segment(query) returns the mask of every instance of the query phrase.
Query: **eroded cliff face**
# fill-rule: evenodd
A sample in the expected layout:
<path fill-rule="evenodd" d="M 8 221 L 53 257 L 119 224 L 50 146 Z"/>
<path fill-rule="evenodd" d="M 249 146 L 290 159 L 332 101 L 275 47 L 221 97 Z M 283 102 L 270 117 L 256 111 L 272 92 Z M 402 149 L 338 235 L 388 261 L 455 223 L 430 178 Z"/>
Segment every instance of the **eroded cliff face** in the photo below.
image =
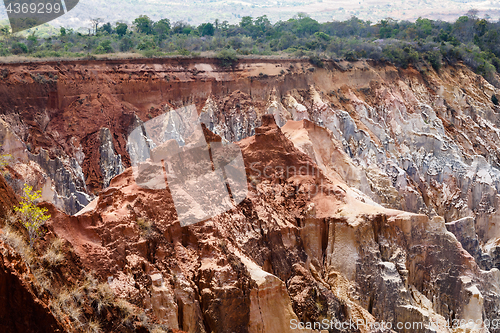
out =
<path fill-rule="evenodd" d="M 73 246 L 83 265 L 96 271 L 119 294 L 171 327 L 189 332 L 289 332 L 296 322 L 344 321 L 422 323 L 422 327 L 392 329 L 401 332 L 452 332 L 446 323 L 456 318 L 478 322 L 472 331 L 488 331 L 482 323 L 500 316 L 500 230 L 497 225 L 499 182 L 499 107 L 490 103 L 495 88 L 463 66 L 448 67 L 437 73 L 430 68 L 400 70 L 390 65 L 365 62 L 326 63 L 324 68 L 313 67 L 305 61 L 244 60 L 233 70 L 223 70 L 208 59 L 143 60 L 8 65 L 9 74 L 0 85 L 0 144 L 18 161 L 9 167 L 8 183 L 17 190 L 25 180 L 43 189 L 44 198 L 52 202 L 50 227 Z M 180 227 L 170 191 L 143 189 L 135 183 L 126 149 L 127 137 L 135 127 L 165 112 L 195 103 L 201 120 L 212 133 L 204 133 L 208 141 L 236 142 L 243 152 L 249 186 L 248 197 L 233 210 L 192 226 Z M 359 325 L 357 332 L 378 331 L 375 327 Z M 489 332 L 500 330 L 490 325 Z M 39 73 L 35 80 L 29 73 Z"/>

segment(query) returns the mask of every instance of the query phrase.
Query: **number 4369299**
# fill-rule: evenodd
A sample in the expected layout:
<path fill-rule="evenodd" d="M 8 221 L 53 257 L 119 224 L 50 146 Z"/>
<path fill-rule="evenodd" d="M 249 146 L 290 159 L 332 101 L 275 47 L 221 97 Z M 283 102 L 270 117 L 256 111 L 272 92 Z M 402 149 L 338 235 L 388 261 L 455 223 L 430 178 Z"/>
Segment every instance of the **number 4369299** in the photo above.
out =
<path fill-rule="evenodd" d="M 36 14 L 49 14 L 53 13 L 58 14 L 61 10 L 61 5 L 58 3 L 53 4 L 51 3 L 9 3 L 6 9 L 7 13 L 10 14 L 14 13 L 15 14 L 29 14 L 27 13 Z"/>

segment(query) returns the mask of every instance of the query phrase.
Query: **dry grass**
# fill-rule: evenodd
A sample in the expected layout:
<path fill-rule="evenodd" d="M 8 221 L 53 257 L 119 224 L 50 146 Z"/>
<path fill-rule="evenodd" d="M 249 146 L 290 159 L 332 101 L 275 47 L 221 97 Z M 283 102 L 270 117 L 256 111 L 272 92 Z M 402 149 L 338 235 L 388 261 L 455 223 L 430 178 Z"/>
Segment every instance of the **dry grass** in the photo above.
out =
<path fill-rule="evenodd" d="M 100 300 L 108 304 L 111 304 L 114 299 L 114 294 L 110 287 L 107 283 L 102 283 L 97 286 L 97 294 Z"/>
<path fill-rule="evenodd" d="M 97 333 L 102 332 L 101 327 L 99 322 L 97 321 L 90 320 L 87 324 L 87 326 L 85 332 L 90 333 Z"/>
<path fill-rule="evenodd" d="M 55 315 L 60 319 L 68 317 L 71 321 L 76 327 L 81 327 L 85 321 L 82 316 L 81 303 L 83 300 L 83 295 L 77 286 L 74 289 L 70 291 L 64 288 L 59 294 L 57 298 L 52 302 L 51 307 Z"/>
<path fill-rule="evenodd" d="M 39 295 L 41 295 L 46 292 L 51 292 L 52 287 L 51 282 L 51 278 L 47 275 L 47 270 L 42 267 L 38 267 L 31 270 L 34 277 L 36 287 Z"/>
<path fill-rule="evenodd" d="M 169 333 L 169 330 L 166 330 L 162 328 L 158 327 L 155 327 L 151 329 L 150 332 L 153 333 Z"/>
<path fill-rule="evenodd" d="M 98 285 L 98 281 L 93 274 L 89 272 L 85 272 L 84 275 L 85 275 L 83 283 L 81 283 L 81 287 L 83 290 L 90 291 L 94 290 L 97 286 Z"/>
<path fill-rule="evenodd" d="M 124 299 L 120 298 L 119 298 L 114 301 L 114 306 L 118 308 L 123 319 L 122 320 L 122 324 L 125 326 L 130 326 L 132 323 L 133 318 L 136 311 L 135 312 L 135 307 L 130 303 Z"/>
<path fill-rule="evenodd" d="M 70 325 L 69 331 L 88 332 L 102 332 L 101 322 L 102 318 L 107 318 L 110 312 L 105 310 L 116 309 L 119 313 L 116 324 L 133 329 L 136 324 L 151 328 L 153 332 L 167 332 L 164 327 L 152 324 L 149 318 L 142 309 L 136 307 L 124 299 L 117 298 L 107 282 L 102 283 L 91 273 L 85 271 L 83 280 L 69 288 L 68 287 L 56 288 L 52 283 L 52 278 L 57 275 L 57 270 L 49 269 L 49 267 L 56 267 L 64 263 L 64 241 L 58 238 L 52 241 L 42 256 L 36 255 L 35 250 L 31 249 L 23 236 L 15 227 L 17 220 L 13 217 L 10 221 L 6 221 L 0 236 L 3 241 L 14 249 L 21 257 L 32 274 L 31 280 L 40 295 L 44 294 L 50 298 L 49 307 L 56 318 L 61 322 Z M 91 315 L 83 313 L 84 304 L 90 305 L 94 310 Z M 144 221 L 143 227 L 147 229 L 151 228 L 151 223 Z"/>
<path fill-rule="evenodd" d="M 84 296 L 84 294 L 80 286 L 74 286 L 72 290 L 70 291 L 70 295 L 75 303 L 79 305 L 85 301 Z"/>
<path fill-rule="evenodd" d="M 102 283 L 97 286 L 97 287 L 95 291 L 92 296 L 90 296 L 93 300 L 93 304 L 95 304 L 95 310 L 96 310 L 98 314 L 102 313 L 103 309 L 112 305 L 114 301 L 114 296 L 113 292 L 107 283 Z"/>
<path fill-rule="evenodd" d="M 82 314 L 82 312 L 81 308 L 73 303 L 66 309 L 66 313 L 67 313 L 69 317 L 75 325 L 77 327 L 79 327 L 83 325 L 81 318 Z"/>
<path fill-rule="evenodd" d="M 123 315 L 127 316 L 133 313 L 135 309 L 133 305 L 124 299 L 123 298 L 119 298 L 115 300 L 114 305 L 120 310 Z"/>
<path fill-rule="evenodd" d="M 63 248 L 64 242 L 63 240 L 59 238 L 55 238 L 47 249 L 46 253 L 41 257 L 42 262 L 48 267 L 56 267 L 62 264 L 64 260 Z"/>
<path fill-rule="evenodd" d="M 52 57 L 38 58 L 26 56 L 12 56 L 0 57 L 0 63 L 31 63 L 51 61 L 59 61 L 63 62 L 66 61 L 85 60 L 89 60 L 89 57 L 86 55 L 82 57 Z M 114 59 L 130 59 L 143 58 L 143 55 L 139 53 L 129 52 L 125 52 L 123 53 L 97 54 L 92 54 L 91 59 L 99 60 Z"/>
<path fill-rule="evenodd" d="M 24 239 L 22 234 L 16 230 L 10 225 L 7 222 L 2 230 L 3 232 L 0 237 L 3 241 L 9 245 L 19 254 L 20 254 L 27 264 L 31 266 L 35 258 L 34 252 L 32 250 Z"/>

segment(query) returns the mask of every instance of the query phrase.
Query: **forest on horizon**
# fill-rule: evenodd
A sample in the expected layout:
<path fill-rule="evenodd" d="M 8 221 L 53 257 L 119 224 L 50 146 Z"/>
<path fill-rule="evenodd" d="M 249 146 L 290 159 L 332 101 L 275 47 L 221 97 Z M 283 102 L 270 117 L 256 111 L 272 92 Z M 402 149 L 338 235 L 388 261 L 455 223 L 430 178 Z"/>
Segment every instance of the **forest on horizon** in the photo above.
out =
<path fill-rule="evenodd" d="M 92 19 L 92 26 L 86 34 L 69 28 L 61 27 L 57 34 L 41 37 L 36 30 L 23 34 L 11 34 L 8 26 L 0 26 L 0 57 L 65 58 L 93 58 L 99 55 L 118 53 L 137 53 L 145 57 L 180 56 L 214 56 L 219 58 L 222 66 L 231 66 L 240 56 L 275 56 L 296 58 L 307 57 L 316 66 L 322 66 L 322 59 L 345 59 L 351 61 L 359 59 L 369 59 L 387 61 L 403 68 L 425 62 L 438 71 L 444 63 L 451 64 L 461 61 L 496 86 L 500 87 L 496 74 L 500 71 L 500 21 L 494 22 L 477 16 L 477 12 L 471 11 L 452 22 L 420 18 L 413 22 L 388 19 L 375 23 L 353 17 L 348 20 L 321 23 L 302 13 L 288 20 L 272 24 L 265 15 L 255 18 L 248 16 L 242 17 L 238 24 L 230 24 L 226 21 L 209 22 L 194 26 L 181 21 L 173 22 L 166 18 L 155 21 L 144 15 L 137 17 L 132 24 L 103 22 L 99 19 Z"/>

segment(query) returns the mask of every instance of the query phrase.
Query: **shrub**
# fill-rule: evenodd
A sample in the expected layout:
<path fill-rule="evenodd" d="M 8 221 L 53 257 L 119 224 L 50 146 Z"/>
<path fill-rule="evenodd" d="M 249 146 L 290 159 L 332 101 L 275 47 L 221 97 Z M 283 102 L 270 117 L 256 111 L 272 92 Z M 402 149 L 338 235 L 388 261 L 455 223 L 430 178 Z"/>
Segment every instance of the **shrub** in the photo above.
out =
<path fill-rule="evenodd" d="M 109 286 L 108 283 L 102 283 L 98 285 L 97 285 L 95 293 L 95 302 L 96 312 L 101 313 L 104 308 L 108 307 L 112 304 L 114 300 L 114 296 L 113 292 Z"/>
<path fill-rule="evenodd" d="M 156 49 L 149 49 L 141 51 L 141 54 L 145 57 L 149 58 L 158 57 L 162 56 L 163 54 L 162 52 Z"/>
<path fill-rule="evenodd" d="M 323 32 L 317 32 L 313 34 L 315 35 L 314 36 L 318 38 L 319 39 L 325 40 L 326 41 L 330 41 L 332 37 L 327 34 Z"/>
<path fill-rule="evenodd" d="M 27 47 L 24 43 L 18 42 L 17 42 L 12 45 L 11 50 L 12 54 L 16 55 L 28 53 L 28 49 Z"/>
<path fill-rule="evenodd" d="M 95 53 L 100 54 L 109 53 L 113 52 L 113 49 L 111 45 L 111 41 L 109 40 L 103 40 L 97 48 L 96 47 Z"/>
<path fill-rule="evenodd" d="M 496 95 L 494 93 L 491 97 L 491 100 L 494 105 L 499 105 L 499 101 Z"/>
<path fill-rule="evenodd" d="M 123 37 L 119 44 L 120 51 L 129 51 L 133 46 L 133 42 L 131 38 L 127 36 L 126 36 L 124 37 Z"/>
<path fill-rule="evenodd" d="M 401 45 L 388 45 L 383 48 L 383 54 L 384 58 L 394 64 L 403 68 L 407 68 L 410 63 L 416 63 L 419 58 L 418 52 L 408 45 L 404 46 L 400 44 Z M 440 52 L 438 56 L 440 57 Z"/>
<path fill-rule="evenodd" d="M 439 71 L 442 65 L 441 58 L 441 53 L 437 51 L 431 51 L 426 54 L 427 59 L 435 71 Z"/>
<path fill-rule="evenodd" d="M 183 56 L 188 56 L 190 55 L 190 51 L 185 48 L 180 49 L 178 50 L 178 54 L 182 55 Z"/>
<path fill-rule="evenodd" d="M 114 305 L 119 311 L 122 318 L 122 325 L 129 326 L 131 323 L 133 319 L 135 313 L 135 309 L 134 305 L 133 305 L 124 299 L 123 298 L 119 298 L 115 300 Z"/>
<path fill-rule="evenodd" d="M 21 198 L 20 206 L 14 207 L 14 210 L 19 213 L 20 219 L 21 224 L 27 229 L 29 235 L 30 245 L 31 249 L 33 246 L 34 240 L 39 236 L 40 232 L 40 228 L 50 217 L 50 215 L 46 215 L 47 209 L 36 206 L 36 201 L 41 198 L 41 191 L 33 191 L 32 187 L 26 184 L 25 185 L 22 192 L 24 192 Z"/>
<path fill-rule="evenodd" d="M 358 59 L 357 55 L 356 54 L 354 51 L 351 50 L 345 53 L 345 58 L 346 60 L 351 62 L 352 61 L 357 61 Z"/>
<path fill-rule="evenodd" d="M 216 57 L 219 61 L 220 66 L 225 67 L 233 67 L 237 64 L 238 58 L 236 52 L 232 49 L 224 49 L 218 53 Z"/>
<path fill-rule="evenodd" d="M 156 47 L 156 45 L 154 41 L 150 39 L 145 39 L 147 40 L 140 41 L 142 42 L 138 44 L 137 49 L 140 50 L 148 50 L 155 49 Z"/>
<path fill-rule="evenodd" d="M 309 58 L 309 62 L 313 65 L 320 68 L 324 67 L 324 63 L 323 62 L 319 56 L 314 55 Z"/>

